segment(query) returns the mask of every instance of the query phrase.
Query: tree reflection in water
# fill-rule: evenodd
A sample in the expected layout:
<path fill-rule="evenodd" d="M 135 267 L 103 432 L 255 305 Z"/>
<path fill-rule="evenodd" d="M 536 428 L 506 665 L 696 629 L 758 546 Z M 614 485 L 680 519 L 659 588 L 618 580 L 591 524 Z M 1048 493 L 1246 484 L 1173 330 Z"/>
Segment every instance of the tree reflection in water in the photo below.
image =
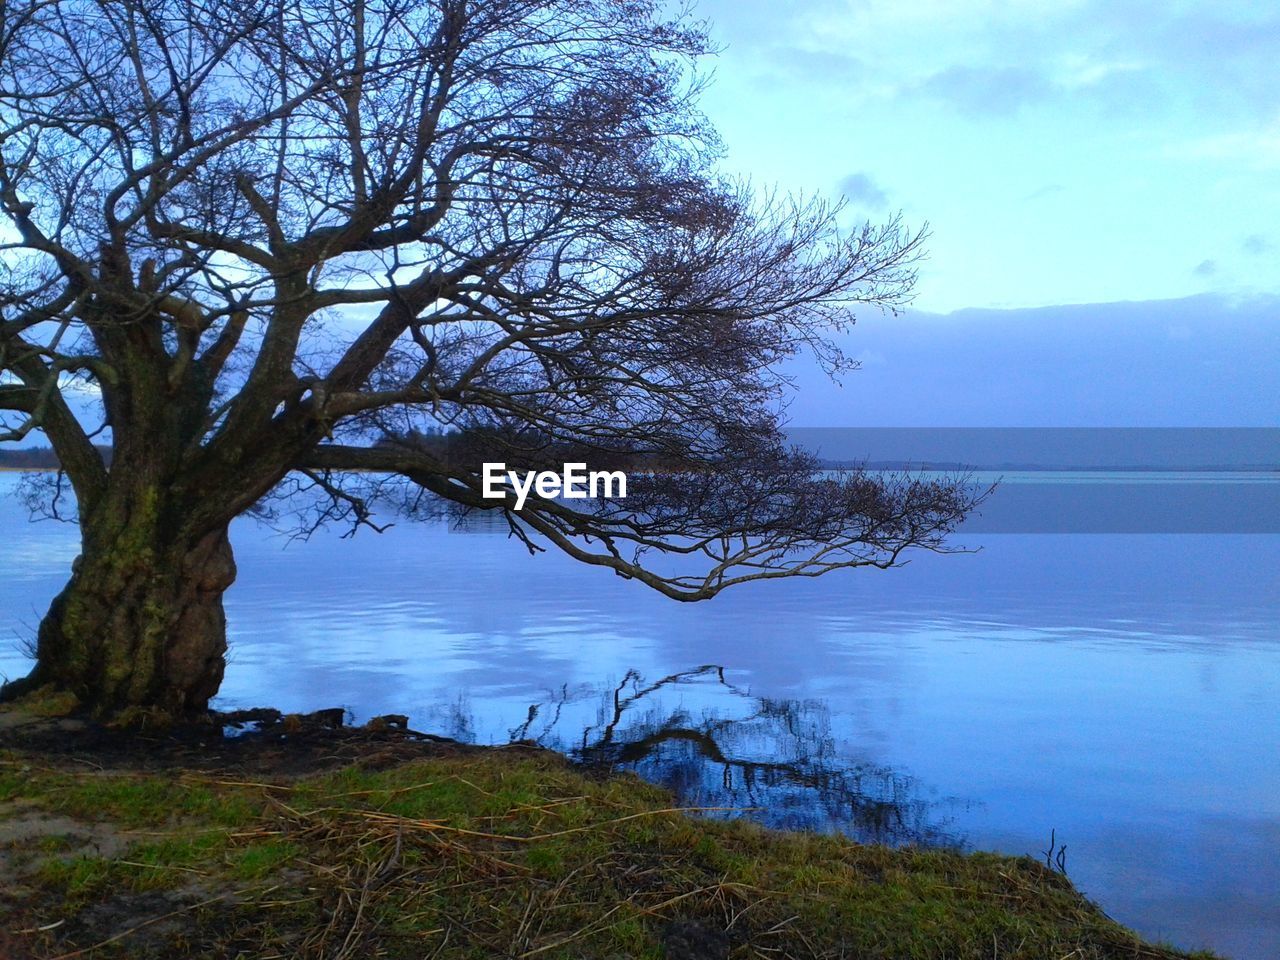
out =
<path fill-rule="evenodd" d="M 841 755 L 831 731 L 829 710 L 823 700 L 761 698 L 727 681 L 723 667 L 708 665 L 646 683 L 634 669 L 612 690 L 564 690 L 530 707 L 526 721 L 511 731 L 511 740 L 531 740 L 565 753 L 583 765 L 632 771 L 671 790 L 683 805 L 734 808 L 716 815 L 749 817 L 773 827 L 842 833 L 865 843 L 960 847 L 964 840 L 952 832 L 946 810 L 958 807 L 961 800 L 925 798 L 919 785 L 910 777 L 885 766 Z M 593 723 L 582 710 L 593 698 L 599 702 Z"/>

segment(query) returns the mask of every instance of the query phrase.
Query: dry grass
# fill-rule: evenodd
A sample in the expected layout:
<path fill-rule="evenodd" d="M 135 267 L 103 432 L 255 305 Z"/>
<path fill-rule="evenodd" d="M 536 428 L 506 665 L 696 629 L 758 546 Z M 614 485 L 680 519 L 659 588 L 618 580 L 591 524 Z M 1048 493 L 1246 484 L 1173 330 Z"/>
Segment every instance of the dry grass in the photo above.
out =
<path fill-rule="evenodd" d="M 1028 859 L 860 846 L 832 837 L 773 833 L 743 822 L 712 822 L 672 808 L 668 795 L 631 777 L 590 780 L 553 757 L 495 752 L 364 769 L 357 765 L 297 780 L 45 770 L 14 754 L 0 764 L 0 824 L 20 810 L 115 829 L 119 850 L 97 853 L 72 831 L 11 841 L 6 852 L 18 892 L 0 919 L 13 956 L 51 957 L 390 958 L 804 958 L 1169 959 L 1185 955 L 1143 943 L 1080 896 L 1063 877 Z"/>

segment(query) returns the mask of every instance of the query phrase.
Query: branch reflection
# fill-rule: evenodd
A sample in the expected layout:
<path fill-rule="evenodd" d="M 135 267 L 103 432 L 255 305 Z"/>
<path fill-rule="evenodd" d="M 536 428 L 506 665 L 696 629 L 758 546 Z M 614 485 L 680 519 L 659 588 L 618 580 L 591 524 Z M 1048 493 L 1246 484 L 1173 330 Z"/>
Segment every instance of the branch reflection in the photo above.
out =
<path fill-rule="evenodd" d="M 631 771 L 672 791 L 684 805 L 735 808 L 728 816 L 746 816 L 777 828 L 842 833 L 867 844 L 961 847 L 964 839 L 952 832 L 948 811 L 963 805 L 961 800 L 929 796 L 913 778 L 880 764 L 843 755 L 831 730 L 830 713 L 824 700 L 760 698 L 726 679 L 724 667 L 708 665 L 648 682 L 633 669 L 611 690 L 566 689 L 530 707 L 525 722 L 510 731 L 512 740 L 531 740 L 562 752 L 585 766 Z M 597 703 L 594 720 L 588 715 L 591 700 Z"/>

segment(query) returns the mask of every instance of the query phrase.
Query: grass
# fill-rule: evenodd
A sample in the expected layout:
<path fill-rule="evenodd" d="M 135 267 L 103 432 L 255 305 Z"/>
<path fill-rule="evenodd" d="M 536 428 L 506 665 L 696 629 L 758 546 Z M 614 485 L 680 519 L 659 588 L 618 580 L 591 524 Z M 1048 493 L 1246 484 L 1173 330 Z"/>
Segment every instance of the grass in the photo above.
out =
<path fill-rule="evenodd" d="M 1144 943 L 1081 897 L 1064 877 L 1027 858 L 860 846 L 835 837 L 770 832 L 746 822 L 712 822 L 672 809 L 670 796 L 631 777 L 588 779 L 550 755 L 496 752 L 405 763 L 377 772 L 353 766 L 300 779 L 248 783 L 190 773 L 165 776 L 44 769 L 13 755 L 0 761 L 0 819 L 34 809 L 114 831 L 121 849 L 110 855 L 83 848 L 73 835 L 33 837 L 10 845 L 26 894 L 0 913 L 11 942 L 34 956 L 153 957 L 479 958 L 846 957 L 866 960 L 1172 958 L 1186 955 Z"/>

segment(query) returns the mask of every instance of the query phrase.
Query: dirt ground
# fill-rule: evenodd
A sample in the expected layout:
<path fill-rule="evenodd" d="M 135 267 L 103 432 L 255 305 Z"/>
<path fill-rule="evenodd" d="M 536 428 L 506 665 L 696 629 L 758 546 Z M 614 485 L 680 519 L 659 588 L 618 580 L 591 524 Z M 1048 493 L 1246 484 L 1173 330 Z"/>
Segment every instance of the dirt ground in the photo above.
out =
<path fill-rule="evenodd" d="M 226 713 L 210 712 L 208 722 L 175 728 L 118 730 L 73 717 L 45 717 L 14 709 L 0 709 L 0 751 L 8 749 L 39 757 L 47 764 L 72 768 L 148 772 L 182 769 L 231 774 L 270 774 L 274 776 L 303 776 L 355 763 L 373 769 L 409 760 L 482 753 L 493 750 L 409 729 L 404 715 L 378 717 L 359 727 L 347 726 L 345 712 L 337 708 L 305 714 L 283 714 L 271 708 Z M 500 748 L 546 752 L 531 742 Z"/>

